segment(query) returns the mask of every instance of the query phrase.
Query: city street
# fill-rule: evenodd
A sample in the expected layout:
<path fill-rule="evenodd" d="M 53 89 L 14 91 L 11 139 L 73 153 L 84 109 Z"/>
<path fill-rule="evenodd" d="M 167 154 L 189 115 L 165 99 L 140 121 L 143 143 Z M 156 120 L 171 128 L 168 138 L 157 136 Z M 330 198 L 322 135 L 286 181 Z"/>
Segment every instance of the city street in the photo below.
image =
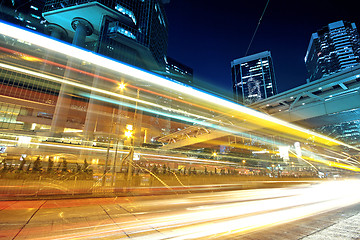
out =
<path fill-rule="evenodd" d="M 272 1 L 232 1 L 227 3 L 207 1 L 134 0 L 0 0 L 0 240 L 34 239 L 38 240 L 95 239 L 200 239 L 291 240 L 360 239 L 360 42 L 358 9 L 353 7 L 355 1 Z"/>
<path fill-rule="evenodd" d="M 247 239 L 356 239 L 360 237 L 360 229 L 359 225 L 360 217 L 360 195 L 357 190 L 360 182 L 356 180 L 338 180 L 299 185 L 283 188 L 257 189 L 160 196 L 149 196 L 106 198 L 22 201 L 0 201 L 0 239 L 120 239 L 124 238 L 141 239 L 234 239 L 238 238 Z"/>

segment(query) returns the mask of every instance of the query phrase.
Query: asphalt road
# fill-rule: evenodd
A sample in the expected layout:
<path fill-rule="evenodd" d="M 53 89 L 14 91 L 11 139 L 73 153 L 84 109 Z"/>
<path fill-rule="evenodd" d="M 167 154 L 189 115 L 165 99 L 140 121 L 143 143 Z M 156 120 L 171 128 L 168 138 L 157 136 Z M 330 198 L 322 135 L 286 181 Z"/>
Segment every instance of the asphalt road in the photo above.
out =
<path fill-rule="evenodd" d="M 306 184 L 283 188 L 259 189 L 158 196 L 105 198 L 17 201 L 0 201 L 0 239 L 142 239 L 292 239 L 360 239 L 360 194 L 358 190 L 360 186 L 360 181 L 331 181 L 314 184 Z"/>

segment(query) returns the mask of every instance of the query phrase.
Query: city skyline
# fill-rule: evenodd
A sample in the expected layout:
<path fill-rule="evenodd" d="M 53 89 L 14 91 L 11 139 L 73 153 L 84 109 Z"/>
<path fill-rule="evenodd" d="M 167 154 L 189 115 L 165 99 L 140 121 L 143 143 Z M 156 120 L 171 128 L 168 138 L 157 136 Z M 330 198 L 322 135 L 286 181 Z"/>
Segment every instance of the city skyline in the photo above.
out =
<path fill-rule="evenodd" d="M 222 88 L 225 95 L 232 96 L 231 72 L 230 62 L 234 59 L 244 56 L 262 12 L 267 1 L 240 3 L 231 3 L 227 2 L 223 4 L 213 3 L 202 1 L 191 2 L 186 0 L 182 1 L 173 0 L 165 7 L 169 23 L 169 34 L 168 55 L 178 60 L 194 69 L 194 82 L 205 82 L 211 84 L 218 89 Z M 329 23 L 341 20 L 353 22 L 358 26 L 360 18 L 355 9 L 351 7 L 354 2 L 348 0 L 340 3 L 336 1 L 318 1 L 314 2 L 306 1 L 294 4 L 287 2 L 270 2 L 249 51 L 248 55 L 268 50 L 272 52 L 278 87 L 278 91 L 282 92 L 304 84 L 309 76 L 307 72 L 304 60 L 311 34 Z"/>
<path fill-rule="evenodd" d="M 258 19 L 250 7 L 265 13 L 262 3 L 231 4 L 199 1 L 173 0 L 186 8 L 178 9 L 167 53 L 167 25 L 165 10 L 159 0 L 49 0 L 42 18 L 40 1 L 3 0 L 0 4 L 0 190 L 2 222 L 0 235 L 7 239 L 87 239 L 91 238 L 118 239 L 140 238 L 147 239 L 232 239 L 240 238 L 263 239 L 316 239 L 326 236 L 336 239 L 360 238 L 360 195 L 353 192 L 360 184 L 355 178 L 360 176 L 360 64 L 277 94 L 274 70 L 282 82 L 282 89 L 307 81 L 295 69 L 304 65 L 305 52 L 299 45 L 307 46 L 311 32 L 325 25 L 314 26 L 312 19 L 293 21 L 303 9 L 294 6 L 286 11 L 269 13 L 282 18 L 267 18 L 263 33 L 262 24 L 248 53 L 248 43 L 252 36 Z M 234 101 L 231 80 L 245 101 L 246 106 Z M 349 52 L 340 40 L 339 52 Z M 353 19 L 341 17 L 344 21 L 357 22 Z M 285 69 L 290 77 L 283 78 Z M 341 58 L 347 64 L 351 59 Z M 310 28 L 301 27 L 306 22 Z M 200 18 L 192 18 L 190 12 Z M 302 30 L 303 38 L 298 37 Z"/>

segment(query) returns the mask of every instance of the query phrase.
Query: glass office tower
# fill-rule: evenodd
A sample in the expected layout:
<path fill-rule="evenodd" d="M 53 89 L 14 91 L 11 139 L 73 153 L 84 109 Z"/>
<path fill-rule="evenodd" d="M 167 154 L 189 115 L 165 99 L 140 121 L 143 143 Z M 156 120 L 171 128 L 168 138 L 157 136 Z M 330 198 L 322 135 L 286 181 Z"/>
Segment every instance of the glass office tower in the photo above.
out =
<path fill-rule="evenodd" d="M 313 81 L 328 75 L 359 64 L 360 49 L 359 38 L 359 34 L 355 24 L 353 23 L 342 21 L 331 23 L 320 30 L 312 34 L 305 58 L 305 63 L 310 76 L 308 80 Z"/>
<path fill-rule="evenodd" d="M 42 16 L 43 9 L 45 0 L 34 0 L 30 1 L 12 0 L 4 0 L 0 2 L 0 19 L 35 31 L 43 33 L 44 31 L 46 21 Z"/>
<path fill-rule="evenodd" d="M 235 101 L 242 103 L 247 105 L 252 103 L 272 96 L 277 94 L 277 90 L 274 69 L 271 54 L 269 51 L 264 51 L 253 55 L 237 59 L 231 62 L 232 74 L 233 89 Z"/>
<path fill-rule="evenodd" d="M 172 58 L 168 57 L 166 59 L 166 68 L 165 73 L 161 73 L 161 74 L 170 78 L 173 79 L 177 80 L 186 84 L 190 84 L 190 86 L 193 82 L 193 69 L 183 64 Z"/>
<path fill-rule="evenodd" d="M 82 46 L 80 46 L 110 57 L 148 70 L 161 70 L 165 69 L 165 59 L 167 52 L 167 41 L 168 27 L 167 20 L 163 6 L 166 1 L 156 0 L 141 1 L 127 0 L 79 0 L 75 1 L 65 0 L 47 0 L 45 4 L 43 15 L 54 32 L 58 31 L 65 32 L 67 36 L 66 40 L 74 43 L 75 39 L 79 36 L 79 26 L 85 27 L 85 34 Z"/>

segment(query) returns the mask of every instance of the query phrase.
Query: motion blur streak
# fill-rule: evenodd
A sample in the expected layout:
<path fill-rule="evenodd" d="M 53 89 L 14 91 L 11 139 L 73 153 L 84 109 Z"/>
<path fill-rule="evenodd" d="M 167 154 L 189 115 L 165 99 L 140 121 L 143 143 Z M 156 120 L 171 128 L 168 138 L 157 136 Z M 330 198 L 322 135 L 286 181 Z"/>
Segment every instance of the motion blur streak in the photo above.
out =
<path fill-rule="evenodd" d="M 158 157 L 158 159 L 164 161 L 168 162 L 172 161 L 177 162 L 195 163 L 212 164 L 236 165 L 237 163 L 230 162 L 224 161 L 217 161 L 209 159 L 194 158 L 176 157 L 169 155 L 158 155 L 143 153 L 137 153 L 141 156 L 145 156 L 155 158 L 153 157 Z M 101 149 L 91 148 L 93 147 L 79 146 L 68 146 L 63 144 L 47 143 L 33 142 L 28 143 L 31 145 L 48 147 L 52 147 L 61 148 L 65 150 L 68 149 L 76 149 L 84 151 L 90 151 L 107 152 L 108 150 L 105 148 Z M 0 137 L 0 142 L 18 143 L 18 140 L 1 139 Z M 118 153 L 125 154 L 128 152 L 127 151 L 123 151 L 117 150 L 117 151 Z M 114 153 L 116 150 L 109 150 L 109 153 L 110 152 Z"/>
<path fill-rule="evenodd" d="M 115 70 L 120 73 L 144 82 L 148 82 L 171 90 L 175 92 L 179 92 L 201 100 L 213 105 L 214 108 L 226 109 L 229 111 L 234 111 L 238 114 L 247 116 L 251 120 L 259 121 L 258 125 L 271 126 L 274 130 L 281 126 L 285 128 L 285 130 L 291 131 L 291 134 L 307 138 L 312 137 L 316 139 L 316 141 L 330 146 L 337 145 L 341 145 L 360 151 L 360 149 L 322 135 L 275 118 L 238 104 L 210 94 L 186 85 L 166 79 L 162 77 L 127 65 L 101 56 L 85 50 L 42 36 L 36 34 L 25 30 L 0 22 L 0 34 L 23 40 L 24 41 L 39 46 L 79 59 L 86 61 L 111 70 Z"/>
<path fill-rule="evenodd" d="M 311 216 L 355 204 L 360 202 L 359 180 L 345 180 L 343 181 L 327 181 L 293 187 L 283 188 L 247 190 L 196 194 L 189 194 L 180 196 L 151 197 L 115 198 L 112 202 L 108 200 L 98 200 L 99 208 L 92 207 L 90 212 L 86 205 L 89 200 L 79 200 L 71 207 L 67 202 L 76 200 L 49 200 L 38 213 L 41 217 L 35 218 L 19 238 L 36 239 L 118 239 L 124 238 L 141 239 L 207 239 L 211 237 L 224 238 L 239 236 L 253 230 L 280 224 Z M 16 224 L 8 221 L 8 228 L 16 228 Z M 7 214 L 11 214 L 13 210 L 9 208 L 4 210 Z M 58 222 L 57 226 L 48 223 L 51 222 Z M 0 231 L 0 235 L 5 235 L 6 231 Z M 79 205 L 81 201 L 86 204 Z M 48 206 L 56 206 L 52 208 Z"/>
<path fill-rule="evenodd" d="M 6 48 L 0 47 L 0 51 L 13 54 L 15 55 L 19 55 L 25 60 L 29 61 L 42 62 L 51 65 L 66 69 L 83 74 L 101 79 L 110 82 L 119 83 L 119 81 L 106 77 L 98 75 L 68 66 L 44 59 L 39 58 L 26 54 Z M 192 102 L 185 101 L 181 99 L 162 94 L 143 88 L 131 85 L 126 83 L 126 87 L 137 89 L 141 91 L 156 95 L 162 97 L 170 99 L 179 102 L 188 104 L 192 106 L 212 111 L 223 114 L 223 112 L 221 111 L 217 111 L 211 108 L 208 108 Z"/>

